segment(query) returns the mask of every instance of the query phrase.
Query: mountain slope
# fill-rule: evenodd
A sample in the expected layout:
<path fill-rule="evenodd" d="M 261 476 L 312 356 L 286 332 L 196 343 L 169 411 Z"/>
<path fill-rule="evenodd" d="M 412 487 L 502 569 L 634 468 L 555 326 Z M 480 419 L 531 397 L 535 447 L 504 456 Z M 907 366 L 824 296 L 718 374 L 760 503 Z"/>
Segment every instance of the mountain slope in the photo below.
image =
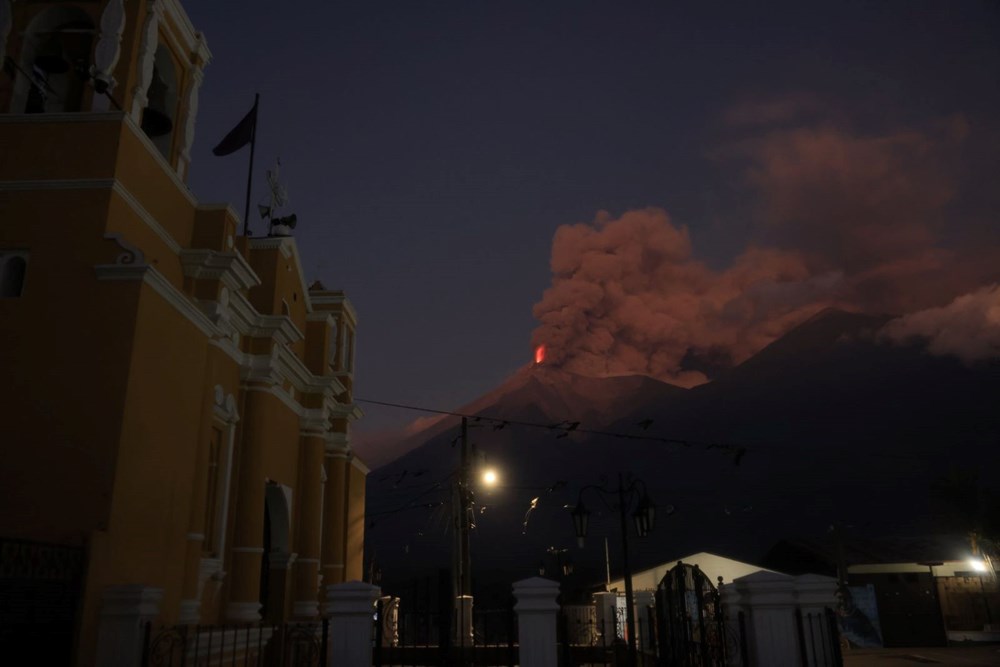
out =
<path fill-rule="evenodd" d="M 921 347 L 881 345 L 872 334 L 887 319 L 826 310 L 710 384 L 686 391 L 641 378 L 581 378 L 543 367 L 523 369 L 511 381 L 471 405 L 477 414 L 544 423 L 580 420 L 584 427 L 633 435 L 657 435 L 701 441 L 705 446 L 680 447 L 658 442 L 609 437 L 565 437 L 544 429 L 471 429 L 478 452 L 502 470 L 503 487 L 477 498 L 485 506 L 472 537 L 476 572 L 503 571 L 505 577 L 534 573 L 548 546 L 571 547 L 579 578 L 602 579 L 604 537 L 609 539 L 612 570 L 617 569 L 619 536 L 615 512 L 589 490 L 584 500 L 594 513 L 586 549 L 576 550 L 566 505 L 574 505 L 581 488 L 622 471 L 640 476 L 657 504 L 677 506 L 672 517 L 660 512 L 659 524 L 650 538 L 631 544 L 635 564 L 661 562 L 686 552 L 712 550 L 750 561 L 761 556 L 778 539 L 823 534 L 833 521 L 847 521 L 860 534 L 918 533 L 928 529 L 955 528 L 929 489 L 952 466 L 995 467 L 1000 439 L 1000 364 L 966 367 L 954 360 L 929 356 Z M 449 505 L 423 506 L 447 500 L 459 452 L 450 445 L 457 432 L 453 421 L 423 445 L 369 476 L 369 505 L 375 525 L 368 535 L 388 580 L 449 564 Z M 712 447 L 711 442 L 733 443 L 747 447 L 738 467 L 731 451 Z M 536 506 L 523 521 L 533 498 Z M 639 424 L 652 419 L 647 431 Z"/>

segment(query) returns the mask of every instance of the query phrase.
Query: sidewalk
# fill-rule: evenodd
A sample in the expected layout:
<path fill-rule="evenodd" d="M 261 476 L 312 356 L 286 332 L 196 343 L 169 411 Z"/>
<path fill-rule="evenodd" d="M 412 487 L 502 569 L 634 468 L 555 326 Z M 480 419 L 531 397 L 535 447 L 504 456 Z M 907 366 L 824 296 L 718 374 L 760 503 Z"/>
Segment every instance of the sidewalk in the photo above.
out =
<path fill-rule="evenodd" d="M 1000 667 L 1000 644 L 971 647 L 931 647 L 855 650 L 844 654 L 844 667 L 904 667 L 909 664 L 915 666 L 923 664 L 962 667 Z"/>

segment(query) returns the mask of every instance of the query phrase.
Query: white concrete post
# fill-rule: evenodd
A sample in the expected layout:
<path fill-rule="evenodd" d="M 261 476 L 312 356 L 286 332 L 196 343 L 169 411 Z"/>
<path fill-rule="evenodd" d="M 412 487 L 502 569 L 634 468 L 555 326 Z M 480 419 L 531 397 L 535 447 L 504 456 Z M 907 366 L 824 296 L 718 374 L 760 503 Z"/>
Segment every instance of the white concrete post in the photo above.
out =
<path fill-rule="evenodd" d="M 818 646 L 813 651 L 813 644 L 822 644 L 824 637 L 828 635 L 826 612 L 826 608 L 835 608 L 837 583 L 835 578 L 820 575 L 809 574 L 795 577 L 794 581 L 797 603 L 803 618 L 803 638 L 805 642 L 805 653 L 809 656 L 816 655 L 821 657 L 824 653 L 823 646 Z M 830 637 L 830 641 L 837 641 L 838 637 Z"/>
<path fill-rule="evenodd" d="M 456 646 L 463 647 L 470 647 L 474 645 L 474 628 L 473 607 L 474 601 L 473 596 L 465 595 L 455 597 L 453 626 L 454 628 L 454 641 Z"/>
<path fill-rule="evenodd" d="M 655 603 L 655 595 L 654 591 L 648 590 L 641 590 L 633 592 L 634 604 L 634 611 L 636 622 L 637 644 L 638 650 L 648 649 L 652 647 L 653 628 L 649 628 L 651 617 L 649 610 Z"/>
<path fill-rule="evenodd" d="M 609 646 L 615 641 L 617 622 L 616 615 L 617 593 L 607 592 L 594 593 L 595 614 L 596 624 L 602 639 L 600 640 L 604 645 Z"/>
<path fill-rule="evenodd" d="M 96 663 L 97 667 L 115 667 L 121 665 L 139 665 L 141 661 L 144 635 L 146 624 L 158 616 L 163 593 L 162 589 L 138 585 L 110 586 L 103 591 L 100 615 Z"/>
<path fill-rule="evenodd" d="M 730 632 L 734 632 L 737 639 L 737 650 L 728 651 L 727 664 L 731 667 L 742 667 L 743 663 L 741 652 L 742 648 L 740 637 L 739 613 L 744 610 L 741 596 L 733 583 L 719 586 L 722 608 L 725 615 L 725 623 Z"/>
<path fill-rule="evenodd" d="M 379 587 L 357 581 L 352 581 L 326 587 L 326 601 L 323 608 L 324 616 L 330 618 L 328 667 L 369 667 L 372 663 L 372 635 L 376 600 L 381 596 Z"/>
<path fill-rule="evenodd" d="M 799 644 L 795 618 L 795 585 L 791 576 L 762 571 L 735 579 L 734 585 L 740 593 L 743 606 L 750 608 L 747 630 L 750 635 L 751 664 L 770 665 L 797 665 L 800 660 Z"/>
<path fill-rule="evenodd" d="M 555 667 L 557 663 L 557 648 L 556 617 L 559 607 L 557 600 L 560 586 L 557 582 L 538 577 L 534 577 L 514 583 L 513 592 L 517 602 L 514 608 L 518 617 L 519 655 L 519 666 L 524 667 Z"/>

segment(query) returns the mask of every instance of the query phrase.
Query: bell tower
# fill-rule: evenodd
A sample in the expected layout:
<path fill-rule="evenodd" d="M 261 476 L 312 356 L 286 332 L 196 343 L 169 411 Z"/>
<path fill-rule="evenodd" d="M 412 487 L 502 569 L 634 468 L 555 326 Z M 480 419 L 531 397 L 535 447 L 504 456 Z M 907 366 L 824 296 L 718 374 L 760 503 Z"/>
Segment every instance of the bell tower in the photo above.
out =
<path fill-rule="evenodd" d="M 0 0 L 0 53 L 3 57 L 3 73 L 0 77 L 0 114 L 54 114 L 120 112 L 137 124 L 182 181 L 187 176 L 203 71 L 211 56 L 202 34 L 194 29 L 178 0 L 87 0 L 51 1 Z"/>

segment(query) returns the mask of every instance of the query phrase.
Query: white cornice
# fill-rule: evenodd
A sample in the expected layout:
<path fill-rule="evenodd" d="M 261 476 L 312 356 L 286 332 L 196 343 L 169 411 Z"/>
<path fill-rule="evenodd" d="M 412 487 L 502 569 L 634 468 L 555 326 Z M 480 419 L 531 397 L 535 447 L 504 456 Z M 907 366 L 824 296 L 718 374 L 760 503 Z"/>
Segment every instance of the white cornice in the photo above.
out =
<path fill-rule="evenodd" d="M 351 458 L 351 465 L 361 471 L 366 477 L 370 472 L 370 470 L 356 455 Z"/>
<path fill-rule="evenodd" d="M 120 263 L 107 265 L 99 265 L 94 268 L 99 280 L 140 280 L 151 287 L 182 315 L 207 336 L 215 336 L 220 333 L 218 329 L 206 315 L 185 295 L 176 288 L 156 269 L 151 265 L 140 263 Z"/>
<path fill-rule="evenodd" d="M 185 249 L 180 252 L 180 260 L 184 271 L 184 275 L 196 279 L 208 279 L 221 280 L 230 290 L 237 291 L 250 288 L 259 285 L 261 281 L 244 257 L 239 252 L 221 252 L 205 249 Z"/>
<path fill-rule="evenodd" d="M 287 345 L 303 339 L 305 337 L 289 317 L 284 315 L 270 315 L 257 313 L 248 335 L 255 337 L 274 338 L 279 345 Z"/>
<path fill-rule="evenodd" d="M 357 405 L 352 403 L 348 404 L 342 403 L 338 403 L 335 408 L 331 408 L 331 416 L 355 420 L 361 419 L 364 415 L 363 410 Z"/>
<path fill-rule="evenodd" d="M 335 312 L 331 311 L 315 311 L 308 314 L 306 318 L 308 322 L 323 322 L 331 327 L 335 327 L 337 323 L 337 317 Z"/>
<path fill-rule="evenodd" d="M 316 306 L 323 305 L 332 305 L 339 306 L 353 325 L 357 326 L 357 314 L 347 296 L 342 293 L 315 292 L 310 295 L 311 303 Z"/>

